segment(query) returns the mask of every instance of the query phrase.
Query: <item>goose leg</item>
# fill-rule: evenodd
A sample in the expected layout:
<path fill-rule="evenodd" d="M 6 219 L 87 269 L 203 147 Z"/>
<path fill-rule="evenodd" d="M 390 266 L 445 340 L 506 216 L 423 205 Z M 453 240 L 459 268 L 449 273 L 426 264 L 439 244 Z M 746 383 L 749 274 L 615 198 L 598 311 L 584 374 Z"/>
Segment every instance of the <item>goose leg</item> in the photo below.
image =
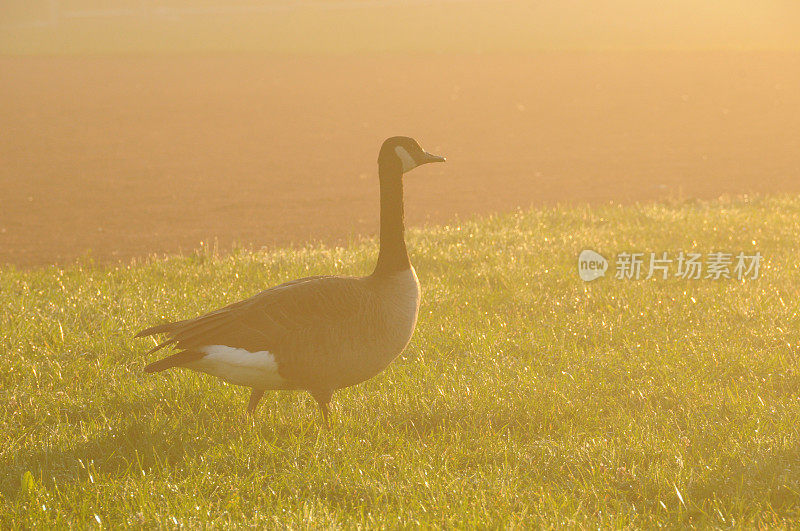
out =
<path fill-rule="evenodd" d="M 320 407 L 323 417 L 323 421 L 326 428 L 326 429 L 330 429 L 329 416 L 329 411 L 328 404 L 322 403 L 320 403 Z"/>
<path fill-rule="evenodd" d="M 330 390 L 315 390 L 310 392 L 314 398 L 317 402 L 321 411 L 323 418 L 323 422 L 326 428 L 330 428 L 329 419 L 329 410 L 328 405 L 330 402 L 333 392 Z"/>
<path fill-rule="evenodd" d="M 263 395 L 266 390 L 253 388 L 251 394 L 247 408 L 248 414 L 252 415 L 254 414 L 258 404 Z"/>

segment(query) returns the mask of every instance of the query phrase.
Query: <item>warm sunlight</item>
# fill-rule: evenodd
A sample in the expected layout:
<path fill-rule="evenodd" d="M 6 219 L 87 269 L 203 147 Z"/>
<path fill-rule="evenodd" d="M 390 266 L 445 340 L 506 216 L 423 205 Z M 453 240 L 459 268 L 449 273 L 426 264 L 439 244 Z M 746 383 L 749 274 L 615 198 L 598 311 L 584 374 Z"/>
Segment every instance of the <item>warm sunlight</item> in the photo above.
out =
<path fill-rule="evenodd" d="M 800 344 L 796 252 L 800 234 L 800 3 L 790 0 L 4 0 L 0 6 L 0 402 L 0 528 L 686 528 L 796 528 L 800 522 Z"/>

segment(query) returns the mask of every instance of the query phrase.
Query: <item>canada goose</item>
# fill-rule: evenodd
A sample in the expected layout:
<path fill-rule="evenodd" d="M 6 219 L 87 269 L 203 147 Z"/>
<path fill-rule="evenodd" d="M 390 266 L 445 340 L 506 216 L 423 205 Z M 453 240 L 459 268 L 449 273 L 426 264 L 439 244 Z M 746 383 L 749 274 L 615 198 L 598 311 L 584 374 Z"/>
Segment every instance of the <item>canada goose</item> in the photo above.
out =
<path fill-rule="evenodd" d="M 411 338 L 416 323 L 420 299 L 419 283 L 408 256 L 404 235 L 402 175 L 422 164 L 445 161 L 444 157 L 426 153 L 413 138 L 392 136 L 383 143 L 378 158 L 380 189 L 380 249 L 374 272 L 366 277 L 314 276 L 291 281 L 268 289 L 252 297 L 193 319 L 157 325 L 139 332 L 135 337 L 164 334 L 168 339 L 150 350 L 147 355 L 169 345 L 180 351 L 148 365 L 144 371 L 151 373 L 174 367 L 182 367 L 216 376 L 230 383 L 253 388 L 247 410 L 253 414 L 265 390 L 307 390 L 318 403 L 327 427 L 329 414 L 328 405 L 335 390 L 360 383 L 378 374 L 401 353 Z"/>

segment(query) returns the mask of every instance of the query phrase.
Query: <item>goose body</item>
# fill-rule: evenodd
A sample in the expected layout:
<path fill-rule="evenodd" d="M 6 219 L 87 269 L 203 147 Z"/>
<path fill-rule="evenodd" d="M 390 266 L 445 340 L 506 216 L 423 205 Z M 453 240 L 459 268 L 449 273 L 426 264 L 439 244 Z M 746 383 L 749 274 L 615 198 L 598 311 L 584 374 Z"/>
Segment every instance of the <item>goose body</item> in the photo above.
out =
<path fill-rule="evenodd" d="M 402 175 L 420 164 L 445 160 L 424 152 L 414 140 L 406 137 L 393 137 L 384 142 L 378 160 L 381 185 L 381 209 L 380 252 L 374 273 L 364 277 L 318 276 L 299 279 L 267 289 L 252 297 L 193 319 L 158 325 L 142 331 L 136 337 L 163 334 L 168 338 L 147 354 L 168 346 L 179 351 L 147 366 L 145 372 L 157 372 L 174 367 L 182 367 L 216 376 L 230 383 L 253 388 L 248 409 L 252 414 L 265 390 L 307 390 L 316 399 L 327 424 L 329 403 L 334 390 L 360 383 L 380 373 L 400 354 L 409 342 L 416 324 L 420 300 L 420 285 L 405 248 L 403 217 Z"/>

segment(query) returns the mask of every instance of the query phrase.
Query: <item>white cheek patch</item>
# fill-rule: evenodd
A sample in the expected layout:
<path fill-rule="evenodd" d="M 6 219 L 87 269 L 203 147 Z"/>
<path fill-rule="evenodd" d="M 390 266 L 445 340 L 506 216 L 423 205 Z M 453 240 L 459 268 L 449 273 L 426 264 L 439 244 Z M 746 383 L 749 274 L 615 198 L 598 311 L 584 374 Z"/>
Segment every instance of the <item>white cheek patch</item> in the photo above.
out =
<path fill-rule="evenodd" d="M 403 168 L 404 173 L 409 171 L 418 166 L 416 162 L 407 151 L 406 149 L 401 146 L 396 146 L 395 151 L 402 162 Z"/>
<path fill-rule="evenodd" d="M 211 345 L 198 349 L 207 355 L 187 365 L 191 369 L 213 375 L 234 384 L 263 389 L 280 389 L 286 381 L 279 375 L 277 363 L 273 354 L 268 351 L 251 352 L 244 349 L 231 347 L 224 345 Z"/>

